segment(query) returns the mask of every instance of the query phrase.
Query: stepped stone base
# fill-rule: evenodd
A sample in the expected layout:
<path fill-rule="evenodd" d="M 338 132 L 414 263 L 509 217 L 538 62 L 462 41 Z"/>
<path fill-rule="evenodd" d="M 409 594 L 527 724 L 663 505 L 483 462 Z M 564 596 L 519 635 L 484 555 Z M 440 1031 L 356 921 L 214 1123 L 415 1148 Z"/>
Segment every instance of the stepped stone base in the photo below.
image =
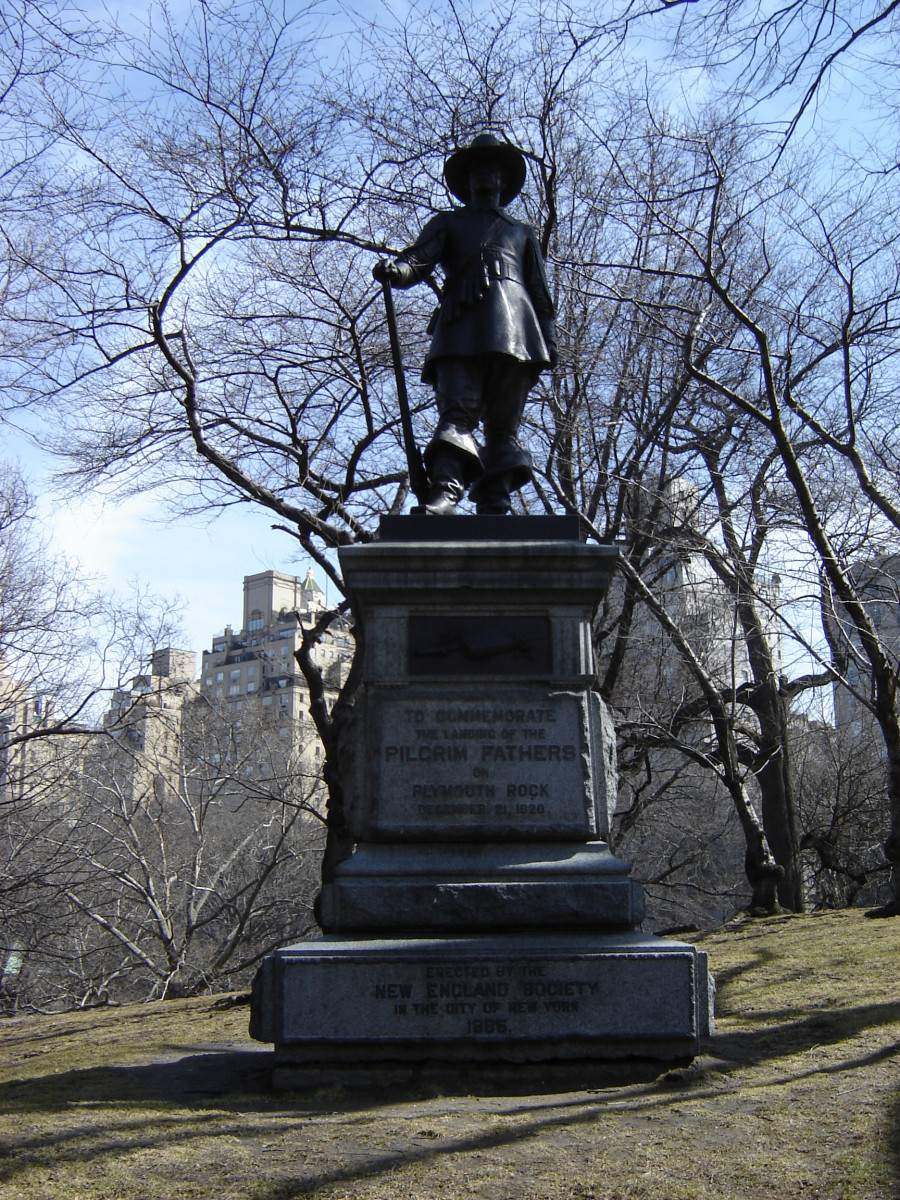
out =
<path fill-rule="evenodd" d="M 446 845 L 360 845 L 352 857 L 339 865 L 335 881 L 323 891 L 321 917 L 329 932 L 426 933 L 432 931 L 465 931 L 554 928 L 562 929 L 629 930 L 639 924 L 644 914 L 643 889 L 629 877 L 629 864 L 613 856 L 604 842 L 587 843 L 493 843 Z"/>
<path fill-rule="evenodd" d="M 277 951 L 265 960 L 254 984 L 251 1035 L 275 1045 L 273 1083 L 287 1088 L 365 1077 L 380 1084 L 438 1070 L 466 1078 L 558 1073 L 584 1079 L 589 1064 L 612 1063 L 623 1069 L 692 1058 L 711 1023 L 711 990 L 705 955 L 692 946 L 633 932 L 643 917 L 643 891 L 605 843 L 616 798 L 615 731 L 596 686 L 591 630 L 593 614 L 619 558 L 615 547 L 580 543 L 577 520 L 562 518 L 395 517 L 382 520 L 380 541 L 340 548 L 344 584 L 366 631 L 360 690 L 338 746 L 347 828 L 357 847 L 322 891 L 318 914 L 326 936 Z"/>
<path fill-rule="evenodd" d="M 705 955 L 690 945 L 642 934 L 518 933 L 506 935 L 376 940 L 329 937 L 279 950 L 267 960 L 254 985 L 251 1036 L 276 1044 L 276 1064 L 314 1067 L 433 1062 L 503 1062 L 530 1063 L 638 1056 L 664 1060 L 691 1057 L 710 1028 L 711 996 Z"/>

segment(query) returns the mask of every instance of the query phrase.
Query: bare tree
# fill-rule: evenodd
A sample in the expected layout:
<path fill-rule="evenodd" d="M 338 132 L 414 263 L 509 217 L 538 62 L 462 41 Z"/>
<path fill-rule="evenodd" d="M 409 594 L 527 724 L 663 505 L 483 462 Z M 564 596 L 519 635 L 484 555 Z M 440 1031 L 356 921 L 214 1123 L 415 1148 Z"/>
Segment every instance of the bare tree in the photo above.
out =
<path fill-rule="evenodd" d="M 144 592 L 131 596 L 131 603 L 93 592 L 74 566 L 48 548 L 26 484 L 17 469 L 5 465 L 0 472 L 0 794 L 0 971 L 6 997 L 20 995 L 27 958 L 38 945 L 65 957 L 59 931 L 70 928 L 61 899 L 62 882 L 77 865 L 77 850 L 68 834 L 74 797 L 82 792 L 85 756 L 100 735 L 96 726 L 101 710 L 125 674 L 138 669 L 152 639 L 166 637 L 174 627 L 172 606 Z"/>
<path fill-rule="evenodd" d="M 672 9 L 680 9 L 676 39 L 680 54 L 732 78 L 746 105 L 752 107 L 776 98 L 789 101 L 788 115 L 780 121 L 780 133 L 771 150 L 779 156 L 805 123 L 821 138 L 825 122 L 817 121 L 818 109 L 827 105 L 829 96 L 851 87 L 854 97 L 884 121 L 896 103 L 897 85 L 891 70 L 900 22 L 900 8 L 895 0 L 860 0 L 844 5 L 811 3 L 803 0 L 769 9 L 738 1 L 726 4 L 674 5 Z"/>
<path fill-rule="evenodd" d="M 17 226 L 18 268 L 39 289 L 40 307 L 16 311 L 18 400 L 57 414 L 74 477 L 136 488 L 165 479 L 186 508 L 260 504 L 341 587 L 333 549 L 344 542 L 371 538 L 378 513 L 402 510 L 408 491 L 382 324 L 369 274 L 373 253 L 402 247 L 426 213 L 446 203 L 438 171 L 446 151 L 488 126 L 523 146 L 531 173 L 525 206 L 549 259 L 561 306 L 563 368 L 538 394 L 529 440 L 540 466 L 537 505 L 577 512 L 591 538 L 627 538 L 624 590 L 609 601 L 597 627 L 607 697 L 627 687 L 628 650 L 642 605 L 677 650 L 692 683 L 664 722 L 676 746 L 723 781 L 745 833 L 760 907 L 771 906 L 780 872 L 782 901 L 800 907 L 786 716 L 795 691 L 830 677 L 829 670 L 782 681 L 776 669 L 766 591 L 772 528 L 807 528 L 802 501 L 781 513 L 784 457 L 746 444 L 758 415 L 732 398 L 756 381 L 741 334 L 748 328 L 710 283 L 715 272 L 725 294 L 740 263 L 752 305 L 774 304 L 775 286 L 800 287 L 796 255 L 774 280 L 769 240 L 756 244 L 752 216 L 725 226 L 714 164 L 723 156 L 786 211 L 794 184 L 764 184 L 752 161 L 770 150 L 728 121 L 704 136 L 656 116 L 657 105 L 622 85 L 629 48 L 615 30 L 560 4 L 501 9 L 489 19 L 455 2 L 448 13 L 416 9 L 404 23 L 365 31 L 342 58 L 324 44 L 312 9 L 287 22 L 266 9 L 205 5 L 178 23 L 168 14 L 106 63 L 110 84 L 83 120 L 72 121 L 50 95 L 48 110 L 58 134 L 51 163 L 39 163 L 28 178 L 33 223 L 24 212 Z M 740 686 L 704 661 L 703 631 L 678 621 L 658 593 L 672 548 L 703 557 L 720 582 L 752 672 Z M 332 862 L 346 851 L 337 739 L 357 676 L 355 672 L 333 710 L 308 655 L 302 656 L 327 754 Z M 679 478 L 698 484 L 710 519 L 699 529 L 633 521 L 641 497 L 660 496 Z M 27 236 L 46 216 L 41 189 L 51 172 L 68 197 L 55 211 L 59 252 Z M 404 294 L 400 317 L 413 358 L 431 300 L 424 289 Z M 683 730 L 702 721 L 715 739 L 700 752 Z M 414 418 L 421 435 L 429 398 L 413 385 Z M 783 242 L 803 232 L 782 225 Z M 460 36 L 444 36 L 448 18 Z M 738 463 L 742 487 L 730 486 Z"/>
<path fill-rule="evenodd" d="M 186 682 L 165 687 L 149 711 L 147 701 L 107 727 L 106 736 L 92 737 L 67 785 L 45 800 L 41 871 L 27 891 L 32 906 L 18 905 L 15 938 L 21 963 L 14 988 L 16 1005 L 42 1008 L 170 997 L 245 985 L 260 959 L 280 943 L 303 936 L 314 926 L 312 908 L 324 835 L 321 784 L 305 747 L 291 747 L 271 724 L 220 712 Z M 43 929 L 27 913 L 42 913 Z"/>
<path fill-rule="evenodd" d="M 17 467 L 0 465 L 0 706 L 6 789 L 21 781 L 30 744 L 55 734 L 79 733 L 92 714 L 92 704 L 114 676 L 119 651 L 125 659 L 123 615 L 114 615 L 111 600 L 93 591 L 76 566 L 49 548 L 25 479 Z"/>
<path fill-rule="evenodd" d="M 882 846 L 889 833 L 890 812 L 886 797 L 884 763 L 877 729 L 872 722 L 839 725 L 836 729 L 826 722 L 805 720 L 795 723 L 794 739 L 805 880 L 810 906 L 816 909 L 837 908 L 878 902 L 891 867 L 885 860 Z"/>
<path fill-rule="evenodd" d="M 900 755 L 896 665 L 876 627 L 850 566 L 858 556 L 876 554 L 896 537 L 897 513 L 894 434 L 888 399 L 896 335 L 897 272 L 894 243 L 885 236 L 881 214 L 889 211 L 875 184 L 861 192 L 848 181 L 847 190 L 819 200 L 810 186 L 801 197 L 789 172 L 774 176 L 706 141 L 693 146 L 706 158 L 702 176 L 707 202 L 705 225 L 680 226 L 662 204 L 655 208 L 666 230 L 674 229 L 695 258 L 690 278 L 704 293 L 684 345 L 684 362 L 694 382 L 733 412 L 751 420 L 759 435 L 767 437 L 802 545 L 812 551 L 825 584 L 830 608 L 843 614 L 872 681 L 871 706 L 886 744 L 889 801 L 896 820 Z M 889 860 L 898 861 L 893 833 L 885 845 Z"/>

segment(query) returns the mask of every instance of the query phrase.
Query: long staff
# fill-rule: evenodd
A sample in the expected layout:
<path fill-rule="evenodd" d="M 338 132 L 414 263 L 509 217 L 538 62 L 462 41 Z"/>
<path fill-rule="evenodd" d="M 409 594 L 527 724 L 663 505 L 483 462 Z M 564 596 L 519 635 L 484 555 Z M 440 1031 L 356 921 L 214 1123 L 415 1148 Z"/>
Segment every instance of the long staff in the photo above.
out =
<path fill-rule="evenodd" d="M 384 298 L 392 357 L 396 382 L 403 440 L 409 471 L 410 487 L 420 504 L 424 504 L 429 490 L 427 475 L 421 454 L 414 438 L 410 409 L 403 367 L 395 313 L 390 283 L 384 279 L 381 283 Z"/>

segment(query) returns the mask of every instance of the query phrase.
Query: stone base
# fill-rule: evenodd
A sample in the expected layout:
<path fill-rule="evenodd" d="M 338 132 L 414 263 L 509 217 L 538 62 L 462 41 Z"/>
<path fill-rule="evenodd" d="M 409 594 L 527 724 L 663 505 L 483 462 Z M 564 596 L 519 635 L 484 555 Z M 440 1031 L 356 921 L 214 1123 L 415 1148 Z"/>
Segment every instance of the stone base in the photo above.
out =
<path fill-rule="evenodd" d="M 604 842 L 591 843 L 492 843 L 445 845 L 359 845 L 353 856 L 339 865 L 334 883 L 323 889 L 320 912 L 323 925 L 330 932 L 361 932 L 394 935 L 452 931 L 471 933 L 483 930 L 538 929 L 632 930 L 644 916 L 643 888 L 629 877 L 629 864 L 613 856 Z"/>
<path fill-rule="evenodd" d="M 384 516 L 380 517 L 379 540 L 387 542 L 494 541 L 530 542 L 535 541 L 562 541 L 577 542 L 581 540 L 579 517 L 573 515 L 553 516 L 544 515 L 530 516 L 508 515 L 500 516 L 457 514 L 437 518 L 417 513 L 408 515 Z"/>
<path fill-rule="evenodd" d="M 653 1058 L 591 1059 L 578 1055 L 571 1059 L 528 1063 L 491 1061 L 435 1060 L 349 1064 L 293 1062 L 289 1046 L 275 1051 L 271 1082 L 275 1090 L 311 1090 L 336 1087 L 358 1091 L 380 1091 L 386 1087 L 409 1089 L 427 1094 L 490 1095 L 534 1095 L 548 1092 L 554 1094 L 647 1084 L 673 1070 L 690 1068 L 692 1055 Z"/>
<path fill-rule="evenodd" d="M 668 1060 L 692 1057 L 710 1028 L 711 994 L 705 954 L 688 945 L 641 934 L 561 933 L 431 939 L 356 940 L 334 936 L 282 949 L 266 959 L 254 984 L 250 1036 L 276 1045 L 276 1064 L 320 1068 L 431 1062 L 529 1063 L 637 1057 Z"/>

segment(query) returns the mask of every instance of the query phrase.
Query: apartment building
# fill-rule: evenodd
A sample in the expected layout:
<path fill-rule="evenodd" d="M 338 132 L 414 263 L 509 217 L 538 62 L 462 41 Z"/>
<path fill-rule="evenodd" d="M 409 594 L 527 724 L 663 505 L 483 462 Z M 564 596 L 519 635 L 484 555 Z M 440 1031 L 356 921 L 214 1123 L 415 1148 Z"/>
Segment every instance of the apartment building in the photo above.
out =
<path fill-rule="evenodd" d="M 900 660 L 900 554 L 879 556 L 853 564 L 851 573 L 857 592 L 867 610 L 883 650 L 896 666 Z M 848 728 L 855 734 L 872 725 L 874 719 L 864 700 L 871 697 L 873 686 L 869 664 L 862 650 L 855 628 L 847 615 L 838 608 L 832 625 L 831 636 L 845 656 L 847 688 L 841 682 L 834 685 L 835 722 L 838 728 Z"/>
<path fill-rule="evenodd" d="M 237 632 L 230 626 L 213 638 L 211 649 L 203 652 L 199 687 L 201 696 L 209 703 L 226 706 L 235 722 L 251 715 L 289 731 L 285 737 L 301 736 L 303 727 L 310 723 L 308 687 L 295 658 L 305 630 L 313 625 L 325 608 L 325 596 L 309 569 L 305 579 L 271 570 L 244 578 L 243 623 Z M 321 667 L 327 688 L 334 693 L 344 682 L 353 650 L 352 640 L 344 626 L 331 629 L 313 650 L 313 660 Z"/>
<path fill-rule="evenodd" d="M 24 684 L 9 673 L 0 662 L 0 800 L 24 800 L 37 791 L 35 773 L 47 767 L 57 748 L 46 744 L 46 739 L 38 737 L 31 741 L 19 740 L 47 728 L 51 719 L 51 703 L 45 698 L 35 694 Z"/>
<path fill-rule="evenodd" d="M 208 780 L 218 772 L 258 780 L 279 775 L 287 767 L 312 780 L 320 774 L 322 751 L 309 711 L 309 690 L 295 658 L 305 630 L 313 625 L 325 608 L 325 596 L 309 570 L 304 578 L 272 570 L 245 577 L 243 584 L 243 614 L 240 628 L 227 627 L 211 639 L 211 647 L 203 651 L 198 679 L 195 652 L 166 647 L 153 654 L 150 674 L 134 677 L 130 687 L 115 692 L 102 724 L 118 748 L 116 769 L 120 777 L 130 775 L 132 787 L 151 778 L 172 784 L 177 773 L 183 782 L 191 771 L 194 778 Z M 345 626 L 330 630 L 312 651 L 332 699 L 345 679 L 353 651 L 352 640 Z"/>

